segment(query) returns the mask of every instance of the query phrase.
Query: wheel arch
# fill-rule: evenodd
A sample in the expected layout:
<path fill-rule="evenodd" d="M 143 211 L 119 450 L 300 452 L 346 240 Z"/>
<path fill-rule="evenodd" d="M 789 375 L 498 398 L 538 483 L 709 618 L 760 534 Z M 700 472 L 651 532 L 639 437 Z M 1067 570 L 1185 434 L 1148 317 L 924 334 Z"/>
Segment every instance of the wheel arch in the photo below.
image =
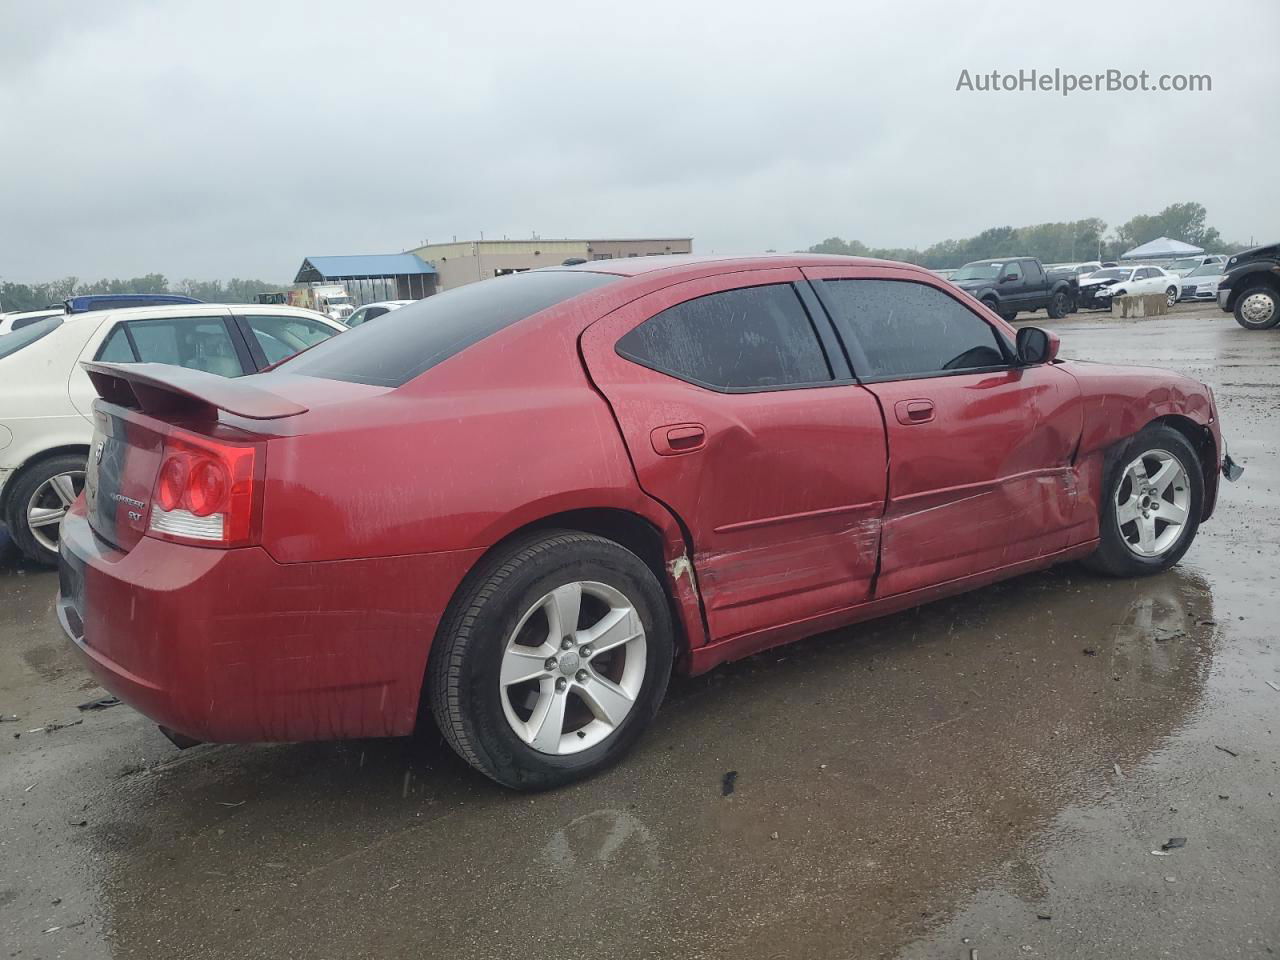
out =
<path fill-rule="evenodd" d="M 495 556 L 517 541 L 541 530 L 569 530 L 596 535 L 617 543 L 635 554 L 653 573 L 667 601 L 675 633 L 676 658 L 679 667 L 687 667 L 690 650 L 707 642 L 706 624 L 690 558 L 692 552 L 686 532 L 672 515 L 665 515 L 671 524 L 665 531 L 656 520 L 633 509 L 609 505 L 594 505 L 545 513 L 509 529 L 474 561 L 453 592 L 450 603 L 468 589 L 477 573 Z M 431 648 L 437 649 L 438 633 Z M 441 627 L 447 618 L 441 617 Z"/>
<path fill-rule="evenodd" d="M 1229 311 L 1234 309 L 1236 301 L 1243 292 L 1258 286 L 1265 286 L 1280 294 L 1280 276 L 1275 268 L 1262 267 L 1258 269 L 1248 271 L 1232 279 L 1226 309 Z"/>
<path fill-rule="evenodd" d="M 90 450 L 90 445 L 86 443 L 71 443 L 45 449 L 29 457 L 17 467 L 0 492 L 0 518 L 8 511 L 9 498 L 18 481 L 28 471 L 43 461 L 59 456 L 68 455 L 83 455 L 87 460 Z"/>
<path fill-rule="evenodd" d="M 1216 501 L 1218 486 L 1218 473 L 1217 469 L 1218 455 L 1216 441 L 1210 428 L 1184 415 L 1176 414 L 1168 414 L 1151 420 L 1150 425 L 1164 425 L 1180 433 L 1188 441 L 1199 457 L 1205 492 L 1201 521 L 1208 520 L 1212 514 Z"/>

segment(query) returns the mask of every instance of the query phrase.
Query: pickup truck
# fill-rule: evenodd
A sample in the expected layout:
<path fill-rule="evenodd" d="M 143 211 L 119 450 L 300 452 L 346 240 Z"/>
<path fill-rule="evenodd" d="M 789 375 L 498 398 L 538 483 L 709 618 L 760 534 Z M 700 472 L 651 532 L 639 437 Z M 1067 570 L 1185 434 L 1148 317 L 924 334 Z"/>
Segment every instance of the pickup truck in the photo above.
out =
<path fill-rule="evenodd" d="M 949 281 L 969 293 L 1007 321 L 1012 320 L 1018 312 L 1045 309 L 1051 318 L 1058 319 L 1075 310 L 1077 283 L 1074 277 L 1048 273 L 1038 259 L 1029 257 L 1012 257 L 977 261 L 963 265 Z"/>
<path fill-rule="evenodd" d="M 1223 269 L 1224 275 L 1218 284 L 1217 301 L 1222 310 L 1233 314 L 1242 327 L 1252 330 L 1270 329 L 1280 323 L 1280 243 L 1250 249 L 1229 257 Z"/>

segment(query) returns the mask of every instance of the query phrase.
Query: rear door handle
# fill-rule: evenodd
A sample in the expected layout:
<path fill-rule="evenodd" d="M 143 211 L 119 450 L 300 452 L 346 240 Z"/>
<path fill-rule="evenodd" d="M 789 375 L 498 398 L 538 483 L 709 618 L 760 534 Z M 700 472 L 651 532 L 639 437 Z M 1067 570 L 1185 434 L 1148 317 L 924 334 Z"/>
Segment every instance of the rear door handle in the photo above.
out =
<path fill-rule="evenodd" d="M 904 425 L 911 425 L 929 422 L 933 421 L 935 409 L 932 400 L 923 398 L 901 400 L 895 403 L 895 412 L 897 420 Z"/>
<path fill-rule="evenodd" d="M 662 456 L 671 456 L 693 452 L 705 446 L 706 434 L 705 428 L 702 424 L 692 423 L 665 425 L 651 430 L 651 441 L 655 452 Z"/>

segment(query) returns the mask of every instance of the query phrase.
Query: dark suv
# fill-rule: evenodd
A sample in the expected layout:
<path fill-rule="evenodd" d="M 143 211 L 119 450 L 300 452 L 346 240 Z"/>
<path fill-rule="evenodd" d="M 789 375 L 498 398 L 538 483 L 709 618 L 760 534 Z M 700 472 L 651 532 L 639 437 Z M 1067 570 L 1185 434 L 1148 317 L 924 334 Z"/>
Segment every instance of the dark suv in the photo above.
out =
<path fill-rule="evenodd" d="M 1250 249 L 1230 257 L 1224 267 L 1224 278 L 1219 282 L 1217 298 L 1220 309 L 1233 313 L 1240 326 L 1253 330 L 1269 329 L 1280 323 L 1280 243 Z"/>

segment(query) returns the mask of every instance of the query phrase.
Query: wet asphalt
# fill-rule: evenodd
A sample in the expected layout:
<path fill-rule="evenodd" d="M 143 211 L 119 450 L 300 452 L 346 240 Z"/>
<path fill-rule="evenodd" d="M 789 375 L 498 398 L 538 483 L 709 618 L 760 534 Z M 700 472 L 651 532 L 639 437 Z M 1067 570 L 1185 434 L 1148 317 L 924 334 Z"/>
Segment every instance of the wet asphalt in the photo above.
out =
<path fill-rule="evenodd" d="M 506 792 L 473 772 L 436 740 L 199 747 L 180 753 L 127 705 L 83 714 L 76 705 L 101 695 L 61 636 L 52 612 L 56 575 L 0 562 L 0 934 L 0 958 L 69 958 L 654 957 L 1263 957 L 1280 950 L 1280 689 L 1276 572 L 1280 556 L 1280 426 L 1274 409 L 1280 378 L 1280 332 L 1248 333 L 1212 307 L 1181 307 L 1170 317 L 1124 323 L 1085 313 L 1055 324 L 1066 356 L 1172 367 L 1211 383 L 1243 481 L 1225 486 L 1218 510 L 1180 566 L 1154 579 L 1108 582 L 1071 567 L 1022 578 L 675 682 L 654 729 L 629 759 L 593 781 L 537 797 Z M 1159 857 L 1171 837 L 1187 841 Z"/>

